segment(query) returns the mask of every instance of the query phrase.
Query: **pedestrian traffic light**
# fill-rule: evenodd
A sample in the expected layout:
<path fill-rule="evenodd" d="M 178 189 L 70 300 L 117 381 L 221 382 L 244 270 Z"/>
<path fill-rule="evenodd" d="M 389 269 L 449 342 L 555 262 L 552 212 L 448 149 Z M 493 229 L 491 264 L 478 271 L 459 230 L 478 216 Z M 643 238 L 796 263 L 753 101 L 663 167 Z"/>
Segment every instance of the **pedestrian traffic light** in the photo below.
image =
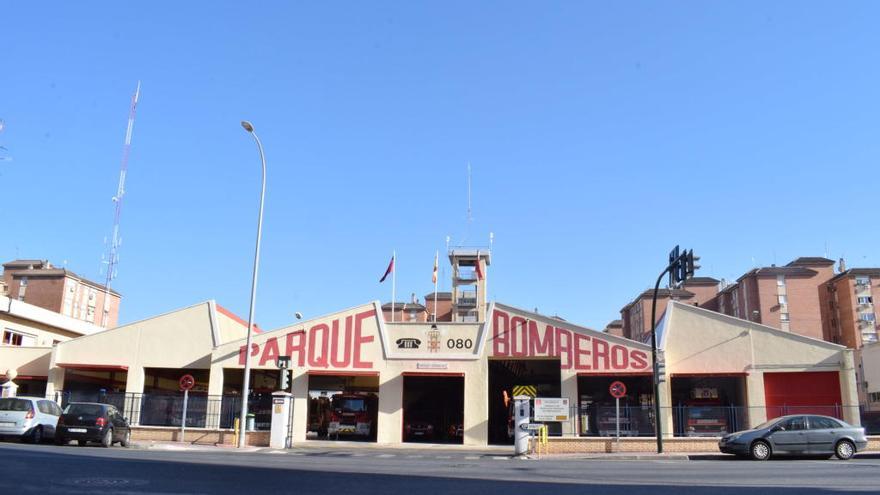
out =
<path fill-rule="evenodd" d="M 287 391 L 290 387 L 290 369 L 280 369 L 280 391 Z"/>

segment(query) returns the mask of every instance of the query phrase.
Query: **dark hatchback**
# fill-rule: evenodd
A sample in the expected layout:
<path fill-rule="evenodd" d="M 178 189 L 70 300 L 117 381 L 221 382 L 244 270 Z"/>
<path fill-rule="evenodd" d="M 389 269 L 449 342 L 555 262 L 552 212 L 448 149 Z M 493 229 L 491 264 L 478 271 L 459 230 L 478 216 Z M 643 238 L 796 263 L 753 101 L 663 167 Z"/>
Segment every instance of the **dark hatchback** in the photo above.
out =
<path fill-rule="evenodd" d="M 127 419 L 122 416 L 114 406 L 100 403 L 70 403 L 59 418 L 55 435 L 55 444 L 64 445 L 75 439 L 81 447 L 89 441 L 99 442 L 103 447 L 108 447 L 117 442 L 124 447 L 129 447 L 131 432 Z"/>

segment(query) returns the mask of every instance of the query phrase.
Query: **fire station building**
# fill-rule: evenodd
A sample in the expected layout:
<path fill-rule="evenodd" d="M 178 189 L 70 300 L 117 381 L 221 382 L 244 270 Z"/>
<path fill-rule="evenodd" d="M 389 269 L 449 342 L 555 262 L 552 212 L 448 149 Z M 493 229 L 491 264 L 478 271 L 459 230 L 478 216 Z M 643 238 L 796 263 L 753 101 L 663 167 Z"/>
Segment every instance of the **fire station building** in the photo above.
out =
<path fill-rule="evenodd" d="M 292 401 L 292 442 L 357 439 L 382 443 L 437 442 L 479 445 L 510 443 L 512 438 L 510 398 L 515 394 L 569 399 L 569 417 L 548 424 L 551 437 L 611 437 L 616 427 L 615 400 L 609 393 L 610 384 L 620 380 L 628 390 L 621 400 L 621 435 L 634 437 L 654 435 L 653 379 L 650 346 L 548 316 L 485 300 L 486 252 L 456 257 L 449 321 L 386 321 L 380 301 L 371 302 L 282 328 L 254 334 L 251 349 L 246 348 L 246 324 L 211 300 L 141 321 L 59 342 L 40 351 L 27 349 L 29 362 L 40 362 L 49 369 L 27 371 L 31 380 L 45 375 L 45 393 L 63 401 L 98 400 L 114 403 L 137 427 L 136 436 L 155 438 L 181 425 L 182 397 L 177 381 L 185 373 L 193 376 L 197 385 L 190 391 L 186 424 L 188 435 L 225 441 L 241 406 L 243 366 L 249 357 L 251 366 L 249 409 L 252 413 L 250 442 L 267 445 L 271 410 L 271 393 L 280 389 L 279 357 L 290 357 Z M 773 417 L 798 412 L 829 414 L 858 425 L 859 413 L 852 351 L 839 345 L 791 333 L 673 301 L 667 308 L 658 331 L 661 426 L 666 437 L 711 437 L 753 426 Z M 464 272 L 479 265 L 478 278 Z"/>
<path fill-rule="evenodd" d="M 551 436 L 611 436 L 614 404 L 607 387 L 618 379 L 627 386 L 621 432 L 628 436 L 651 436 L 654 428 L 650 346 L 502 304 L 490 303 L 484 322 L 391 323 L 384 321 L 378 301 L 291 326 L 254 335 L 252 349 L 245 349 L 244 325 L 206 303 L 57 344 L 52 351 L 46 394 L 61 392 L 70 400 L 84 400 L 100 393 L 117 404 L 133 422 L 142 426 L 179 426 L 177 378 L 186 372 L 196 378 L 186 426 L 210 431 L 229 429 L 240 405 L 242 370 L 247 353 L 253 369 L 251 387 L 257 397 L 278 389 L 277 357 L 289 355 L 292 372 L 292 440 L 357 438 L 384 443 L 419 441 L 463 443 L 471 445 L 501 444 L 509 442 L 509 409 L 505 401 L 518 387 L 540 397 L 568 397 L 571 407 L 569 420 L 550 424 Z M 771 417 L 799 411 L 825 413 L 858 424 L 858 412 L 852 354 L 846 348 L 678 303 L 672 303 L 658 331 L 663 362 L 660 401 L 664 431 L 670 436 L 713 436 L 758 424 Z M 269 421 L 259 399 L 251 397 L 256 429 L 266 429 Z"/>

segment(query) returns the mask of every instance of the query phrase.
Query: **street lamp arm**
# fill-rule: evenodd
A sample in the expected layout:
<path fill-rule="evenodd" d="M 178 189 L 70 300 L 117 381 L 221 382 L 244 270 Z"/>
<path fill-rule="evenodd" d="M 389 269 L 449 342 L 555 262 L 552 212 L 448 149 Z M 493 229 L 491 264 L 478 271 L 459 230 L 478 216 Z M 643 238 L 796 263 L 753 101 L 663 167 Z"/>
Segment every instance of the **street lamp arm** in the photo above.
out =
<path fill-rule="evenodd" d="M 659 384 L 657 357 L 656 320 L 656 306 L 660 283 L 665 275 L 678 264 L 680 260 L 678 258 L 673 261 L 660 273 L 655 284 L 652 299 L 651 324 L 652 373 L 654 398 L 655 428 L 657 448 L 658 453 L 663 453 L 662 427 L 660 419 Z"/>
<path fill-rule="evenodd" d="M 254 258 L 251 293 L 248 320 L 244 371 L 242 387 L 242 403 L 239 422 L 240 430 L 238 441 L 238 447 L 243 448 L 246 443 L 248 404 L 250 386 L 250 353 L 252 345 L 252 337 L 255 311 L 256 291 L 258 276 L 260 249 L 266 182 L 266 165 L 263 147 L 250 122 L 242 121 L 242 127 L 253 136 L 259 152 L 262 169 L 262 180 L 255 251 Z"/>

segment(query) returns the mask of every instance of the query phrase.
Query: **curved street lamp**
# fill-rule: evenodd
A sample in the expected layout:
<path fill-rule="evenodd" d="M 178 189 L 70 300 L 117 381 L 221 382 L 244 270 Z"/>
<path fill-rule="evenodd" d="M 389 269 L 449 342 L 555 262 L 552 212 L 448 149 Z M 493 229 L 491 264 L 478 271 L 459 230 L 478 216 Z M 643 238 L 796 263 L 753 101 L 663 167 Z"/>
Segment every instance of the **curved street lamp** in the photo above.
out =
<path fill-rule="evenodd" d="M 241 125 L 254 139 L 258 148 L 262 166 L 262 183 L 255 250 L 251 292 L 245 352 L 245 363 L 242 390 L 242 403 L 239 422 L 240 428 L 240 434 L 238 440 L 238 447 L 243 448 L 246 444 L 248 401 L 250 386 L 250 358 L 252 342 L 252 332 L 255 307 L 257 279 L 259 263 L 260 248 L 266 181 L 266 164 L 262 144 L 255 132 L 252 123 L 242 120 Z"/>

